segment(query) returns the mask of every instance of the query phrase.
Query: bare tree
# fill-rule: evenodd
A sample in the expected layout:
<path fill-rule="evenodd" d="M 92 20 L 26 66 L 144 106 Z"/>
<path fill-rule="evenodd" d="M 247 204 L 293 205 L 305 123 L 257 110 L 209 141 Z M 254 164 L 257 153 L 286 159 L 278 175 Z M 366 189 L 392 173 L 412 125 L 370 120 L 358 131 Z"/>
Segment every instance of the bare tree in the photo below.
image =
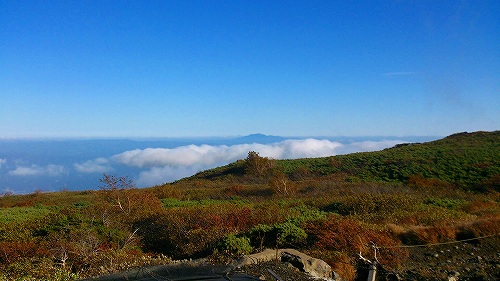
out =
<path fill-rule="evenodd" d="M 120 211 L 128 215 L 131 213 L 133 205 L 133 200 L 129 191 L 135 188 L 133 181 L 128 179 L 128 177 L 120 177 L 118 178 L 113 175 L 103 174 L 103 178 L 100 180 L 101 184 L 100 188 L 105 191 L 109 193 L 107 197 L 113 207 L 117 207 Z M 107 213 L 107 210 L 104 211 Z"/>
<path fill-rule="evenodd" d="M 296 188 L 295 184 L 291 181 L 285 173 L 281 172 L 274 172 L 274 173 L 270 180 L 269 184 L 271 188 L 275 193 L 283 195 L 290 195 L 295 193 L 296 192 Z"/>

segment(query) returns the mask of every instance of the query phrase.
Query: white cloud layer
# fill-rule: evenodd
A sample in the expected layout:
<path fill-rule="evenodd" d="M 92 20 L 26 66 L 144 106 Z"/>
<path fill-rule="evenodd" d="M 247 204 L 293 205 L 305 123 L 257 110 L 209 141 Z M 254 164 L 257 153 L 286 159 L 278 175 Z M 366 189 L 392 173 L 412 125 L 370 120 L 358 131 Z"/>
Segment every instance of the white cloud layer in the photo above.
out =
<path fill-rule="evenodd" d="M 104 173 L 109 172 L 113 170 L 112 168 L 109 164 L 109 160 L 105 158 L 98 158 L 94 160 L 89 160 L 80 164 L 75 162 L 74 166 L 77 171 L 83 173 Z"/>
<path fill-rule="evenodd" d="M 7 161 L 7 159 L 0 159 L 0 168 L 2 168 L 2 167 Z"/>
<path fill-rule="evenodd" d="M 209 167 L 204 168 L 198 165 L 193 166 L 183 166 L 173 167 L 169 166 L 161 167 L 153 167 L 140 173 L 138 178 L 136 181 L 137 186 L 142 187 L 152 186 L 168 182 L 171 182 L 181 178 L 187 177 L 207 168 Z"/>
<path fill-rule="evenodd" d="M 282 154 L 282 148 L 274 146 L 258 144 L 243 144 L 230 146 L 222 145 L 218 146 L 202 145 L 198 146 L 194 145 L 184 146 L 171 149 L 165 148 L 147 148 L 143 150 L 138 149 L 124 152 L 113 156 L 114 160 L 124 165 L 141 168 L 146 167 L 171 166 L 213 165 L 219 163 L 234 161 L 238 159 L 244 158 L 249 151 L 253 150 L 261 152 L 262 156 L 277 158 Z"/>
<path fill-rule="evenodd" d="M 16 169 L 12 170 L 8 172 L 10 175 L 19 176 L 41 176 L 39 175 L 48 176 L 57 176 L 66 173 L 65 169 L 63 166 L 59 165 L 50 164 L 46 166 L 33 165 L 29 166 L 17 166 Z"/>
<path fill-rule="evenodd" d="M 385 140 L 387 141 L 371 141 L 355 142 L 350 144 L 344 145 L 337 150 L 338 154 L 347 154 L 357 152 L 365 152 L 376 151 L 395 146 L 395 145 L 403 143 L 405 143 L 408 141 L 389 140 Z"/>
<path fill-rule="evenodd" d="M 112 160 L 124 165 L 137 168 L 148 169 L 141 172 L 137 180 L 138 186 L 149 186 L 168 182 L 188 176 L 200 171 L 229 163 L 246 157 L 249 151 L 256 151 L 262 156 L 277 159 L 287 159 L 330 156 L 355 152 L 377 151 L 403 142 L 394 140 L 388 141 L 367 141 L 344 144 L 327 140 L 309 139 L 301 140 L 287 140 L 271 144 L 242 144 L 229 146 L 223 145 L 216 146 L 206 145 L 192 145 L 173 148 L 147 148 L 142 150 L 138 149 L 124 152 L 113 156 Z M 89 168 L 96 163 L 87 161 Z"/>
<path fill-rule="evenodd" d="M 222 145 L 218 146 L 202 145 L 198 146 L 194 145 L 184 146 L 170 149 L 168 148 L 147 148 L 142 150 L 138 149 L 124 152 L 113 156 L 113 160 L 125 165 L 139 168 L 173 166 L 173 167 L 199 165 L 208 166 L 223 163 L 228 163 L 246 157 L 249 151 L 256 151 L 262 156 L 277 159 L 286 159 L 329 156 L 333 155 L 364 151 L 374 151 L 393 146 L 402 141 L 381 141 L 377 142 L 373 141 L 357 142 L 349 144 L 344 144 L 327 140 L 307 139 L 301 140 L 287 140 L 271 144 L 243 144 L 230 146 Z"/>

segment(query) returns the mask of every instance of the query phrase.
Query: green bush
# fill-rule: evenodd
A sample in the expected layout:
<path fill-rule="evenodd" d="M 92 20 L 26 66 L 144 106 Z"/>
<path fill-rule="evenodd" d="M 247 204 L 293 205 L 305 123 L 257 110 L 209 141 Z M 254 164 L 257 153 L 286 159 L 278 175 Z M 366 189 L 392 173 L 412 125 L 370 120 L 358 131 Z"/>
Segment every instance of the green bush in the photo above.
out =
<path fill-rule="evenodd" d="M 277 237 L 276 241 L 278 242 L 278 247 L 288 246 L 286 245 L 295 246 L 303 242 L 306 240 L 307 236 L 306 232 L 301 228 L 295 224 L 291 222 L 283 222 L 285 223 L 276 224 L 274 227 Z"/>
<path fill-rule="evenodd" d="M 53 211 L 47 207 L 12 207 L 10 208 L 0 208 L 0 224 L 4 224 L 12 222 L 23 222 L 28 220 L 40 218 L 49 214 Z"/>
<path fill-rule="evenodd" d="M 320 220 L 326 218 L 326 217 L 328 213 L 324 211 L 322 211 L 316 208 L 307 206 L 305 205 L 299 205 L 299 206 L 292 208 L 291 212 L 292 214 L 287 218 L 287 222 L 289 222 L 299 226 L 304 223 L 310 221 Z"/>
<path fill-rule="evenodd" d="M 232 257 L 239 257 L 243 255 L 251 253 L 253 251 L 253 247 L 250 244 L 250 240 L 249 238 L 244 236 L 240 237 L 237 236 L 233 234 L 229 234 L 231 235 L 226 236 L 222 242 L 220 247 L 222 251 Z"/>
<path fill-rule="evenodd" d="M 441 207 L 449 209 L 456 209 L 461 207 L 466 203 L 468 203 L 464 200 L 457 199 L 443 198 L 436 198 L 432 197 L 427 199 L 424 202 L 424 204 L 434 206 Z"/>
<path fill-rule="evenodd" d="M 264 247 L 272 247 L 270 248 L 279 247 L 289 247 L 287 246 L 296 247 L 302 244 L 307 238 L 307 234 L 303 229 L 292 222 L 286 221 L 285 222 L 273 224 L 274 225 L 266 225 L 260 224 L 256 226 L 249 230 L 248 234 L 250 237 L 253 245 L 261 251 Z"/>

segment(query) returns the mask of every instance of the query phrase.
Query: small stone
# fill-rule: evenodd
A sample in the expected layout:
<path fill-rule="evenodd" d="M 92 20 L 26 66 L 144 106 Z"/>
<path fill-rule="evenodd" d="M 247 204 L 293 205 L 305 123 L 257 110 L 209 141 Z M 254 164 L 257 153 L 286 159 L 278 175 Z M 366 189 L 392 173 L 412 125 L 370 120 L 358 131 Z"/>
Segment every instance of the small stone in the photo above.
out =
<path fill-rule="evenodd" d="M 455 271 L 450 271 L 448 275 L 448 281 L 458 281 L 458 276 L 460 275 L 459 272 Z"/>
<path fill-rule="evenodd" d="M 399 277 L 400 276 L 394 273 L 390 273 L 386 276 L 386 280 L 389 281 L 398 281 L 402 279 Z"/>
<path fill-rule="evenodd" d="M 435 253 L 433 256 L 436 258 L 439 257 L 439 254 Z"/>
<path fill-rule="evenodd" d="M 262 276 L 259 276 L 259 280 L 266 280 L 265 276 L 264 275 L 260 275 Z"/>
<path fill-rule="evenodd" d="M 483 258 L 481 256 L 477 256 L 477 260 L 478 262 L 482 262 Z"/>

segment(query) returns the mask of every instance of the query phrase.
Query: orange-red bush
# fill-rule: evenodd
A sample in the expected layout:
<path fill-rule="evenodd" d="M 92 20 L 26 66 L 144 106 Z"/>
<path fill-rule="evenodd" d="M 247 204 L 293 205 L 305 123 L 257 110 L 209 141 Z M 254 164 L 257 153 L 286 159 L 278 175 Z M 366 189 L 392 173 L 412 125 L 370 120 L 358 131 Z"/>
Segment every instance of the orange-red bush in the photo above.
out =
<path fill-rule="evenodd" d="M 374 250 L 373 246 L 379 247 L 377 251 L 378 259 L 381 264 L 393 267 L 398 265 L 406 259 L 409 254 L 404 249 L 395 247 L 399 244 L 397 240 L 393 238 L 388 231 L 379 231 L 370 228 L 353 219 L 345 219 L 331 214 L 326 220 L 306 224 L 305 229 L 309 236 L 312 247 L 321 251 L 332 251 L 341 252 L 351 256 L 360 253 L 366 258 L 373 259 L 374 255 Z"/>
<path fill-rule="evenodd" d="M 474 200 L 462 208 L 465 212 L 477 215 L 479 215 L 498 214 L 500 211 L 500 206 L 497 202 L 481 200 Z"/>
<path fill-rule="evenodd" d="M 443 242 L 447 242 L 455 240 L 456 236 L 456 228 L 451 226 L 449 227 L 414 227 L 407 231 L 399 235 L 402 242 L 409 245 L 418 245 L 433 244 Z"/>
<path fill-rule="evenodd" d="M 473 223 L 466 225 L 462 226 L 458 231 L 457 236 L 458 239 L 468 239 L 491 235 L 496 235 L 500 234 L 500 219 L 493 219 L 489 220 L 485 220 L 477 221 Z"/>
<path fill-rule="evenodd" d="M 228 196 L 237 196 L 241 195 L 242 189 L 243 191 L 243 186 L 240 184 L 235 184 L 228 187 L 225 187 L 223 190 L 224 194 Z"/>
<path fill-rule="evenodd" d="M 14 262 L 24 257 L 46 256 L 49 254 L 48 250 L 44 247 L 33 242 L 15 241 L 9 242 L 0 242 L 0 263 L 5 263 L 5 264 Z"/>

